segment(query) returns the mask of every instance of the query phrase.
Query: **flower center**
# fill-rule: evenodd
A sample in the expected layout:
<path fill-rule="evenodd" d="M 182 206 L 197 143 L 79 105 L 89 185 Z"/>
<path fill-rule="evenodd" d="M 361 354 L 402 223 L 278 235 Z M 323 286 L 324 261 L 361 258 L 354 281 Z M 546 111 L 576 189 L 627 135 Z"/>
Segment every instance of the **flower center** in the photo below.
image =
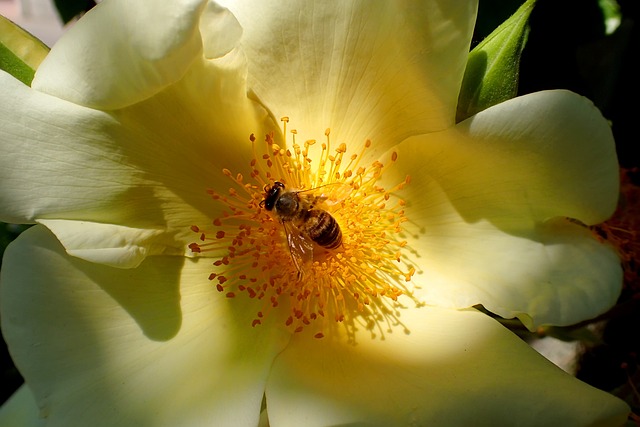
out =
<path fill-rule="evenodd" d="M 251 173 L 249 179 L 226 169 L 222 171 L 232 184 L 226 195 L 208 190 L 214 202 L 224 205 L 223 214 L 212 221 L 213 228 L 191 227 L 199 235 L 198 242 L 189 246 L 194 253 L 212 252 L 214 269 L 209 278 L 220 292 L 231 298 L 245 297 L 261 301 L 252 326 L 260 325 L 264 318 L 275 310 L 288 310 L 283 317 L 285 326 L 295 332 L 314 327 L 315 338 L 322 338 L 329 329 L 342 325 L 351 336 L 360 326 L 368 329 L 373 336 L 383 335 L 399 324 L 400 296 L 405 295 L 412 299 L 409 285 L 416 268 L 404 252 L 407 244 L 401 237 L 403 223 L 407 221 L 403 201 L 394 194 L 410 183 L 409 177 L 392 188 L 383 188 L 377 184 L 387 168 L 392 166 L 398 156 L 394 152 L 386 165 L 376 160 L 369 165 L 361 165 L 364 152 L 372 146 L 371 141 L 366 141 L 360 153 L 348 154 L 347 144 L 341 143 L 332 151 L 328 128 L 325 133 L 326 143 L 318 144 L 312 139 L 300 146 L 295 140 L 296 131 L 292 129 L 293 141 L 290 150 L 275 144 L 272 134 L 266 136 L 263 148 L 251 134 L 254 156 L 250 163 Z M 313 149 L 321 150 L 315 162 L 310 155 Z M 283 119 L 285 136 L 288 118 Z"/>

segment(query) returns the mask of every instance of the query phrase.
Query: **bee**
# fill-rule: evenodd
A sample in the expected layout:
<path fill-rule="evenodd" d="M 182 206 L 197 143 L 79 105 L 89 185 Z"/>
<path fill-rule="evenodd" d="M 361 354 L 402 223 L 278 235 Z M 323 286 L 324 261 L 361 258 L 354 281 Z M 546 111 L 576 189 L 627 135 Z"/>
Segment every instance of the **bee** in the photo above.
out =
<path fill-rule="evenodd" d="M 344 200 L 352 190 L 349 185 L 340 183 L 330 184 L 306 190 L 288 190 L 283 183 L 277 180 L 273 185 L 264 187 L 265 194 L 260 206 L 273 213 L 282 224 L 284 228 L 293 262 L 301 275 L 305 267 L 313 261 L 314 244 L 325 249 L 334 250 L 340 247 L 342 243 L 342 232 L 338 223 L 334 217 L 323 208 L 338 204 Z"/>

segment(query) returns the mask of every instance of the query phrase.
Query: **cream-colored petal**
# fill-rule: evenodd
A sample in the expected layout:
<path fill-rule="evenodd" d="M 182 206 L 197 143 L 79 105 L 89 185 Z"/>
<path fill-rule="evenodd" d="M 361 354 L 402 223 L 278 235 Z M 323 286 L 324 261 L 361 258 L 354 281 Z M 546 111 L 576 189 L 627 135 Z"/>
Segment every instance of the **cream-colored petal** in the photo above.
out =
<path fill-rule="evenodd" d="M 374 7 L 367 1 L 316 2 L 312 1 L 229 1 L 220 2 L 235 14 L 244 29 L 242 44 L 249 61 L 249 83 L 259 99 L 267 105 L 277 119 L 288 115 L 291 119 L 290 127 L 298 129 L 301 141 L 324 138 L 324 130 L 329 127 L 338 143 L 362 144 L 368 138 L 378 144 L 392 144 L 409 135 L 442 129 L 453 124 L 460 85 L 466 62 L 475 16 L 476 2 L 425 1 L 421 2 L 378 2 Z"/>
<path fill-rule="evenodd" d="M 83 107 L 31 90 L 5 74 L 0 74 L 2 98 L 8 100 L 0 105 L 0 120 L 4 130 L 0 174 L 3 184 L 0 193 L 2 220 L 9 222 L 31 222 L 37 219 L 67 219 L 119 225 L 132 229 L 128 236 L 148 236 L 162 230 L 165 234 L 161 240 L 146 241 L 123 241 L 124 246 L 145 248 L 140 254 L 176 252 L 183 253 L 196 236 L 188 229 L 192 225 L 207 225 L 222 208 L 210 199 L 208 188 L 224 193 L 232 182 L 222 173 L 224 168 L 247 174 L 252 154 L 249 134 L 264 135 L 268 130 L 262 125 L 267 115 L 245 96 L 246 63 L 240 52 L 232 52 L 222 58 L 196 62 L 180 82 L 146 101 L 116 112 L 106 113 Z M 109 263 L 122 263 L 115 258 Z M 85 242 L 98 241 L 89 237 Z M 76 246 L 63 240 L 64 245 Z"/>
<path fill-rule="evenodd" d="M 203 45 L 203 52 L 205 57 L 209 59 L 219 58 L 229 53 L 232 49 L 236 48 L 242 34 L 242 28 L 233 14 L 211 1 L 209 1 L 200 19 L 200 28 Z"/>
<path fill-rule="evenodd" d="M 39 410 L 32 392 L 27 385 L 23 384 L 0 408 L 0 425 L 8 427 L 14 426 L 19 427 L 40 427 L 45 425 L 45 420 L 39 416 Z"/>
<path fill-rule="evenodd" d="M 6 73 L 0 72 L 0 125 L 2 132 L 0 139 L 0 183 L 0 207 L 2 220 L 15 223 L 30 222 L 46 214 L 57 215 L 90 209 L 99 207 L 105 216 L 96 220 L 113 217 L 113 210 L 104 209 L 105 205 L 130 188 L 135 180 L 136 171 L 122 161 L 121 149 L 114 145 L 112 141 L 119 132 L 118 122 L 109 114 L 75 105 L 33 90 L 18 82 Z"/>
<path fill-rule="evenodd" d="M 466 166 L 472 166 L 461 182 L 451 182 L 451 192 L 461 193 L 451 197 L 457 202 L 460 211 L 475 204 L 472 195 L 480 193 L 480 182 L 486 177 L 485 185 L 494 185 L 493 198 L 479 197 L 488 209 L 499 211 L 507 201 L 521 209 L 520 215 L 525 216 L 528 210 L 536 220 L 557 216 L 569 216 L 591 225 L 607 219 L 615 210 L 618 197 L 619 183 L 618 165 L 614 141 L 609 124 L 594 105 L 588 99 L 568 91 L 544 91 L 517 98 L 491 108 L 460 124 L 460 132 L 467 135 L 465 149 L 474 144 L 482 144 L 481 150 L 490 151 L 489 158 L 484 158 L 475 149 L 467 159 Z M 479 186 L 471 186 L 471 176 Z M 499 187 L 499 182 L 506 182 L 506 188 Z M 508 195 L 498 195 L 503 189 Z M 510 148 L 513 155 L 505 154 Z M 468 161 L 475 156 L 476 162 Z M 463 175 L 456 170 L 457 177 Z"/>
<path fill-rule="evenodd" d="M 35 226 L 24 233 L 7 248 L 1 278 L 3 332 L 16 365 L 32 388 L 42 412 L 51 426 L 85 425 L 106 426 L 193 426 L 197 425 L 248 426 L 257 425 L 266 380 L 273 357 L 282 349 L 288 338 L 266 321 L 262 327 L 252 328 L 251 321 L 256 309 L 248 301 L 230 299 L 219 293 L 207 278 L 211 265 L 207 262 L 175 257 L 149 257 L 138 269 L 124 270 L 90 263 L 67 256 L 55 238 L 43 227 Z"/>
<path fill-rule="evenodd" d="M 185 200 L 191 191 L 197 192 L 203 209 L 209 201 L 204 183 L 200 189 L 196 184 L 204 180 L 195 176 L 191 182 L 185 181 L 180 169 L 172 169 L 182 157 L 174 156 L 174 165 L 164 167 L 173 171 L 175 179 L 169 182 L 160 162 L 149 155 L 154 147 L 141 137 L 136 139 L 112 115 L 83 107 L 37 92 L 2 74 L 0 92 L 8 102 L 0 104 L 0 119 L 4 132 L 0 142 L 2 150 L 0 173 L 0 208 L 2 220 L 15 223 L 41 222 L 51 226 L 70 252 L 94 261 L 125 267 L 136 266 L 146 255 L 162 253 L 184 253 L 188 244 L 195 237 L 188 227 L 196 221 L 208 222 L 208 217 Z M 189 158 L 203 158 L 202 154 L 187 153 L 185 148 L 182 171 L 198 174 Z M 181 185 L 184 190 L 179 197 L 171 187 Z"/>
<path fill-rule="evenodd" d="M 307 335 L 296 335 L 290 346 L 276 359 L 267 384 L 267 409 L 272 427 L 346 425 L 389 426 L 428 425 L 440 426 L 485 425 L 553 426 L 622 425 L 630 409 L 623 401 L 583 383 L 557 368 L 492 319 L 474 310 L 460 311 L 424 307 L 403 312 L 401 319 L 412 332 L 404 334 L 400 329 L 386 335 L 384 340 L 370 340 L 366 331 L 360 334 L 357 345 L 347 345 L 327 337 L 319 340 Z"/>
<path fill-rule="evenodd" d="M 147 1 L 110 0 L 99 5 L 90 11 L 63 35 L 40 66 L 32 83 L 32 88 L 77 104 L 102 109 L 117 109 L 143 100 L 182 78 L 193 61 L 202 53 L 202 42 L 199 30 L 199 20 L 204 4 L 203 0 Z"/>
<path fill-rule="evenodd" d="M 613 138 L 608 124 L 594 105 L 585 98 L 567 91 L 543 91 L 513 99 L 486 110 L 442 133 L 417 137 L 398 146 L 399 164 L 395 169 L 403 178 L 406 173 L 419 180 L 426 179 L 437 182 L 456 209 L 469 222 L 487 219 L 502 229 L 513 230 L 530 227 L 534 223 L 558 216 L 569 216 L 591 225 L 607 219 L 616 208 L 619 185 L 618 165 Z"/>
<path fill-rule="evenodd" d="M 613 306 L 620 294 L 622 283 L 622 271 L 619 258 L 613 250 L 595 239 L 592 233 L 578 225 L 563 221 L 553 221 L 539 226 L 528 234 L 513 235 L 504 232 L 485 221 L 469 224 L 451 212 L 449 225 L 437 224 L 410 245 L 418 250 L 420 270 L 413 278 L 420 287 L 417 293 L 421 299 L 431 304 L 454 308 L 468 307 L 481 303 L 489 310 L 505 318 L 519 317 L 530 330 L 546 324 L 566 326 L 598 316 Z"/>
<path fill-rule="evenodd" d="M 149 255 L 167 254 L 181 255 L 177 248 L 171 253 L 167 248 L 170 244 L 170 238 L 164 234 L 164 230 L 137 229 L 123 226 L 82 221 L 58 220 L 43 220 L 37 221 L 52 231 L 59 241 L 64 243 L 67 254 L 92 262 L 120 268 L 135 268 Z"/>
<path fill-rule="evenodd" d="M 266 110 L 247 97 L 246 89 L 247 68 L 246 57 L 236 49 L 220 58 L 196 61 L 181 81 L 148 100 L 115 112 L 124 127 L 153 153 L 139 153 L 150 157 L 148 162 L 154 162 L 155 166 L 167 169 L 163 174 L 176 174 L 171 170 L 176 170 L 185 177 L 177 180 L 176 185 L 180 185 L 180 180 L 190 180 L 190 184 L 216 185 L 215 180 L 219 179 L 224 168 L 237 172 L 251 173 L 250 163 L 253 155 L 250 137 L 253 133 L 257 139 L 263 140 L 266 134 L 274 129 L 270 127 L 271 121 Z M 229 182 L 226 177 L 223 188 L 227 189 Z M 194 191 L 186 188 L 181 190 Z"/>
<path fill-rule="evenodd" d="M 421 271 L 413 278 L 421 287 L 418 292 L 429 303 L 453 307 L 464 307 L 480 304 L 505 317 L 519 316 L 530 327 L 548 323 L 566 325 L 596 316 L 610 307 L 618 296 L 621 285 L 621 270 L 616 255 L 582 227 L 560 218 L 573 217 L 590 224 L 604 219 L 614 210 L 618 187 L 616 155 L 608 125 L 591 103 L 572 93 L 557 91 L 538 93 L 515 99 L 487 110 L 448 131 L 407 140 L 394 149 L 399 156 L 395 165 L 386 172 L 384 178 L 397 182 L 407 174 L 412 175 L 411 183 L 402 195 L 407 201 L 407 239 Z"/>

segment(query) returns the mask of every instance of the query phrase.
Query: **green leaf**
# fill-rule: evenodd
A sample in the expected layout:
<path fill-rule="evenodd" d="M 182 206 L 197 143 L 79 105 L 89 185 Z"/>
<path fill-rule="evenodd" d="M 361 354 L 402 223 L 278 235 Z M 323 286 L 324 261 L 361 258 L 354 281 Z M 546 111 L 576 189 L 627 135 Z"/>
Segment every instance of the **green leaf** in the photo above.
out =
<path fill-rule="evenodd" d="M 526 43 L 529 31 L 528 22 L 530 14 L 535 4 L 535 0 L 528 0 L 508 19 L 472 50 L 469 55 L 458 103 L 456 120 L 459 122 L 487 108 L 517 96 L 519 73 L 520 57 Z"/>
<path fill-rule="evenodd" d="M 95 6 L 96 6 L 96 2 L 93 0 L 55 0 L 54 2 L 60 16 L 64 24 L 66 24 L 77 16 L 81 15 L 88 11 Z"/>
<path fill-rule="evenodd" d="M 606 34 L 609 35 L 613 33 L 620 25 L 622 18 L 620 7 L 616 0 L 598 0 L 598 3 L 603 15 L 605 22 Z"/>
<path fill-rule="evenodd" d="M 4 17 L 0 15 L 0 68 L 13 76 L 27 85 L 30 85 L 37 68 L 47 54 L 49 50 L 47 46 L 35 37 Z"/>

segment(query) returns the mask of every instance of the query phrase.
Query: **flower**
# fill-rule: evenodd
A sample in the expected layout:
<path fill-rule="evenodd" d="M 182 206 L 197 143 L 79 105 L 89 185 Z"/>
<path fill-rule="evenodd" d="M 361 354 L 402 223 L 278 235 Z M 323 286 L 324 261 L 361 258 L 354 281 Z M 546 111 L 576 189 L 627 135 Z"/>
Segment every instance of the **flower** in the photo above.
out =
<path fill-rule="evenodd" d="M 610 131 L 598 111 L 585 99 L 564 91 L 543 92 L 505 102 L 455 126 L 456 102 L 475 14 L 474 2 L 384 3 L 374 10 L 366 2 L 229 2 L 225 8 L 208 1 L 185 0 L 168 2 L 106 0 L 85 16 L 57 44 L 38 69 L 31 89 L 0 73 L 2 141 L 0 207 L 4 221 L 37 223 L 8 248 L 2 273 L 2 328 L 13 355 L 44 416 L 54 425 L 84 424 L 103 425 L 257 425 L 264 399 L 270 425 L 330 425 L 350 423 L 381 425 L 492 423 L 553 424 L 622 423 L 628 410 L 626 404 L 559 371 L 492 319 L 469 307 L 480 303 L 500 316 L 519 316 L 528 326 L 571 323 L 600 314 L 616 300 L 622 275 L 617 257 L 575 220 L 594 225 L 612 213 L 617 197 L 617 166 Z M 288 247 L 278 213 L 264 211 L 265 187 L 277 181 L 306 190 L 328 184 L 317 198 L 342 228 L 343 244 L 338 250 L 313 249 L 311 262 Z M 278 119 L 295 126 L 295 145 Z"/>

